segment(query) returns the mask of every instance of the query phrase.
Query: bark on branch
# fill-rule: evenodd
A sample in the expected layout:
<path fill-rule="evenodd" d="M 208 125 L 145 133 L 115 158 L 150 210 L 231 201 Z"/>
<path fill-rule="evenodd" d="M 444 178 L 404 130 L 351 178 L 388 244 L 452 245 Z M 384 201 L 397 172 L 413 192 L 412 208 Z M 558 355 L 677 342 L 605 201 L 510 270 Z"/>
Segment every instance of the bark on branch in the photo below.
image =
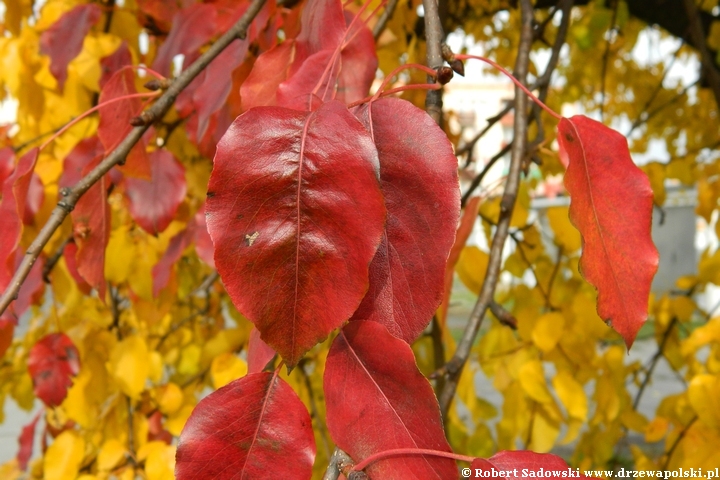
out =
<path fill-rule="evenodd" d="M 114 166 L 121 162 L 150 126 L 150 123 L 134 127 L 121 143 L 94 169 L 78 182 L 58 204 L 54 209 L 49 218 L 29 247 L 21 263 L 0 299 L 0 314 L 4 312 L 17 295 L 32 267 L 47 243 L 82 196 Z M 238 38 L 245 38 L 249 26 L 267 0 L 254 0 L 242 17 L 185 71 L 173 81 L 169 87 L 146 112 L 150 119 L 160 120 L 170 108 L 178 96 L 191 82 L 199 74 L 229 45 Z"/>

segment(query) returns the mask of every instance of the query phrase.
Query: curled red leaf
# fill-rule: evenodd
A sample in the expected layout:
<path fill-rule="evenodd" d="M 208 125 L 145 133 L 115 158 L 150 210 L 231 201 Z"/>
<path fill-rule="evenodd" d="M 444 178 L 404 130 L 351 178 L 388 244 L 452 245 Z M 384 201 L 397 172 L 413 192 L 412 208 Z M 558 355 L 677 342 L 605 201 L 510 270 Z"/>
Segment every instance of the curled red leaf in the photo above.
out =
<path fill-rule="evenodd" d="M 70 338 L 62 333 L 53 333 L 45 336 L 34 345 L 30 351 L 28 359 L 28 370 L 33 382 L 35 394 L 48 406 L 53 407 L 61 404 L 66 397 L 68 388 L 72 385 L 72 378 L 78 374 L 80 369 L 80 361 L 78 351 Z"/>

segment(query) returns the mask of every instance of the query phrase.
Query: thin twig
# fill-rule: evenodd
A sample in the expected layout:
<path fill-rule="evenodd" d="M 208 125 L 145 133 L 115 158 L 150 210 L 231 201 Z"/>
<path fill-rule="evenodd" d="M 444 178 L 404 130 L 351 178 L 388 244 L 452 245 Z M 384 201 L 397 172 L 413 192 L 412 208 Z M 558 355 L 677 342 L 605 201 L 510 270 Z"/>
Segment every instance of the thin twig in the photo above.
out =
<path fill-rule="evenodd" d="M 517 328 L 517 319 L 507 310 L 494 300 L 490 302 L 489 309 L 498 320 L 501 324 L 509 327 L 514 330 L 518 329 Z"/>
<path fill-rule="evenodd" d="M 448 379 L 439 400 L 442 414 L 446 416 L 457 388 L 458 382 L 487 309 L 493 300 L 495 289 L 499 276 L 502 258 L 502 251 L 508 234 L 510 221 L 516 200 L 527 135 L 527 97 L 517 85 L 515 91 L 515 111 L 514 126 L 515 136 L 512 146 L 511 162 L 503 196 L 500 205 L 500 213 L 498 225 L 492 242 L 485 279 L 479 296 L 454 355 L 447 365 Z M 533 22 L 533 8 L 530 0 L 520 0 L 522 22 L 519 47 L 515 68 L 515 76 L 522 83 L 526 82 L 530 51 L 533 38 L 532 26 Z"/>
<path fill-rule="evenodd" d="M 0 313 L 4 312 L 9 305 L 15 298 L 21 286 L 44 247 L 85 192 L 113 167 L 125 159 L 128 153 L 141 138 L 153 122 L 134 127 L 121 143 L 95 168 L 79 181 L 56 206 L 45 224 L 29 247 L 21 263 L 5 291 L 0 299 Z M 175 80 L 170 86 L 146 112 L 149 117 L 157 120 L 162 118 L 172 105 L 177 97 L 190 83 L 200 73 L 229 45 L 235 40 L 246 36 L 248 27 L 267 0 L 255 0 L 231 29 L 222 36 Z"/>
<path fill-rule="evenodd" d="M 619 1 L 615 0 L 613 10 L 608 36 L 605 43 L 605 47 L 602 59 L 601 81 L 600 94 L 601 92 L 600 115 L 600 121 L 604 121 L 604 109 L 606 93 L 606 86 L 607 66 L 609 59 L 610 51 L 610 47 L 615 29 Z"/>
<path fill-rule="evenodd" d="M 385 9 L 375 25 L 373 29 L 373 35 L 376 42 L 380 36 L 385 29 L 388 22 L 392 17 L 398 3 L 398 0 L 390 0 L 386 6 Z"/>
<path fill-rule="evenodd" d="M 707 81 L 715 97 L 717 109 L 720 109 L 720 70 L 715 66 L 715 62 L 707 46 L 706 37 L 695 0 L 683 0 L 683 2 L 688 19 L 688 25 L 690 36 L 693 42 L 698 48 L 703 71 Z"/>
<path fill-rule="evenodd" d="M 444 39 L 444 35 L 440 19 L 437 0 L 423 0 L 425 31 L 427 51 L 426 57 L 428 67 L 435 69 L 441 67 L 444 61 L 442 55 L 441 46 Z M 435 122 L 440 125 L 442 118 L 442 93 L 438 90 L 430 90 L 427 94 L 425 104 L 426 111 Z M 428 75 L 428 83 L 435 83 L 435 79 Z"/>
<path fill-rule="evenodd" d="M 666 470 L 672 458 L 673 453 L 681 441 L 685 436 L 693 424 L 699 419 L 696 415 L 687 425 L 683 427 L 683 430 L 679 434 L 677 438 L 666 454 L 666 459 L 663 465 L 662 469 Z"/>
<path fill-rule="evenodd" d="M 43 267 L 42 274 L 43 281 L 46 283 L 50 283 L 49 275 L 52 270 L 62 256 L 65 248 L 69 243 L 73 241 L 73 237 L 71 236 L 62 242 L 53 254 L 53 255 L 48 258 Z"/>
<path fill-rule="evenodd" d="M 298 366 L 300 373 L 303 378 L 305 386 L 308 391 L 308 395 L 311 418 L 317 422 L 323 446 L 327 457 L 331 459 L 330 444 L 327 437 L 327 427 L 323 419 L 318 410 L 314 392 L 310 377 L 303 367 L 307 361 L 303 359 Z"/>
<path fill-rule="evenodd" d="M 651 360 L 651 362 L 644 379 L 639 388 L 633 403 L 633 409 L 637 410 L 642 396 L 652 377 L 653 371 L 660 359 L 663 355 L 665 346 L 675 325 L 678 321 L 678 317 L 673 317 L 664 333 L 660 343 L 656 352 Z"/>
<path fill-rule="evenodd" d="M 329 464 L 323 477 L 323 480 L 338 480 L 340 474 L 342 469 L 352 465 L 354 463 L 347 453 L 338 448 L 336 448 L 332 456 Z"/>

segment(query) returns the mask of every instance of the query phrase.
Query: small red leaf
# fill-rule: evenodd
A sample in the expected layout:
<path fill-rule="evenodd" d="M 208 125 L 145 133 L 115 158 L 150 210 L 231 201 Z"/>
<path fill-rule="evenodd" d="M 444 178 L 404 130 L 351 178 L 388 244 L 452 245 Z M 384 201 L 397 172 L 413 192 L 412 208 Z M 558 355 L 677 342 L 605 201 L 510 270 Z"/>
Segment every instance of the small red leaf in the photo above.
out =
<path fill-rule="evenodd" d="M 170 67 L 173 59 L 177 54 L 188 55 L 194 53 L 212 37 L 215 32 L 216 16 L 216 10 L 211 4 L 199 3 L 183 9 L 174 15 L 172 21 L 172 28 L 167 38 L 158 50 L 158 54 L 153 63 L 153 69 L 163 75 L 170 76 Z"/>
<path fill-rule="evenodd" d="M 303 112 L 274 107 L 262 107 L 251 110 L 237 118 L 218 145 L 208 189 L 207 212 L 208 229 L 215 245 L 215 263 L 234 305 L 260 329 L 263 340 L 280 353 L 289 366 L 294 366 L 304 353 L 350 317 L 367 291 L 367 271 L 381 238 L 386 212 L 376 176 L 377 154 L 368 133 L 359 121 L 340 102 L 330 102 L 313 112 Z"/>
<path fill-rule="evenodd" d="M 15 322 L 7 319 L 0 318 L 0 357 L 2 357 L 5 353 L 12 343 L 13 337 L 14 332 Z"/>
<path fill-rule="evenodd" d="M 274 356 L 277 353 L 260 338 L 260 333 L 257 329 L 253 327 L 250 334 L 248 343 L 247 352 L 248 373 L 254 373 L 261 372 Z"/>
<path fill-rule="evenodd" d="M 142 100 L 136 97 L 118 101 L 101 108 L 99 112 L 100 121 L 97 134 L 105 148 L 106 153 L 110 152 L 125 138 L 132 128 L 130 120 L 142 112 Z M 124 70 L 115 72 L 102 89 L 99 98 L 100 104 L 112 99 L 137 93 L 134 80 L 134 73 L 130 70 Z M 151 177 L 150 167 L 146 149 L 147 141 L 145 136 L 131 150 L 122 169 L 125 174 L 147 179 Z"/>
<path fill-rule="evenodd" d="M 51 27 L 41 34 L 40 41 L 40 49 L 41 53 L 49 55 L 51 60 L 50 71 L 57 81 L 59 88 L 62 92 L 67 76 L 67 65 L 82 51 L 83 41 L 93 24 L 100 18 L 102 11 L 97 4 L 85 4 L 76 7 L 62 15 Z"/>
<path fill-rule="evenodd" d="M 80 274 L 77 269 L 77 264 L 76 257 L 78 249 L 76 244 L 74 242 L 70 242 L 64 247 L 63 254 L 68 271 L 76 283 L 80 291 L 87 295 L 91 292 L 91 287 L 87 282 Z"/>
<path fill-rule="evenodd" d="M 445 270 L 444 289 L 443 299 L 438 311 L 438 319 L 441 325 L 445 325 L 454 275 L 454 271 L 462 250 L 464 248 L 469 237 L 472 232 L 478 213 L 480 198 L 476 196 L 469 199 L 462 214 L 459 225 L 456 232 L 455 240 L 448 257 Z"/>
<path fill-rule="evenodd" d="M 208 232 L 205 211 L 205 206 L 204 204 L 195 216 L 195 223 L 196 227 L 194 231 L 194 237 L 196 253 L 201 260 L 214 269 L 215 268 L 214 255 L 214 246 L 211 238 Z"/>
<path fill-rule="evenodd" d="M 126 179 L 126 194 L 128 198 L 131 216 L 146 232 L 155 235 L 165 230 L 174 217 L 178 207 L 185 197 L 186 191 L 185 171 L 183 167 L 168 150 L 156 150 L 150 154 L 151 166 L 151 181 L 130 177 Z"/>
<path fill-rule="evenodd" d="M 115 52 L 105 57 L 100 60 L 101 72 L 101 77 L 99 81 L 99 85 L 101 89 L 120 68 L 132 64 L 132 57 L 129 49 L 124 39 L 120 46 L 115 51 Z"/>
<path fill-rule="evenodd" d="M 61 176 L 58 182 L 59 189 L 73 187 L 82 179 L 83 171 L 90 162 L 103 155 L 104 149 L 102 144 L 97 136 L 93 136 L 80 141 L 66 157 L 63 162 L 63 168 Z"/>
<path fill-rule="evenodd" d="M 0 149 L 0 186 L 1 186 L 14 169 L 14 152 L 12 148 L 8 147 Z"/>
<path fill-rule="evenodd" d="M 31 422 L 23 427 L 20 435 L 18 439 L 19 447 L 16 459 L 17 458 L 19 468 L 24 471 L 27 469 L 27 466 L 30 459 L 32 457 L 36 426 L 44 410 L 40 410 L 35 416 Z"/>
<path fill-rule="evenodd" d="M 175 477 L 179 480 L 205 478 L 222 479 L 241 479 L 272 478 L 305 480 L 311 477 L 316 450 L 311 419 L 304 405 L 286 382 L 277 376 L 277 372 L 262 372 L 248 375 L 225 386 L 200 401 L 189 418 L 180 436 L 176 457 Z"/>
<path fill-rule="evenodd" d="M 168 284 L 173 267 L 181 257 L 183 252 L 192 241 L 194 225 L 188 225 L 188 227 L 175 235 L 171 238 L 167 248 L 158 262 L 154 265 L 152 270 L 153 282 L 153 295 L 155 298 L 164 287 Z"/>
<path fill-rule="evenodd" d="M 261 55 L 256 61 L 250 74 L 240 87 L 242 110 L 246 111 L 254 107 L 275 105 L 277 90 L 280 84 L 286 80 L 288 72 L 294 53 L 294 41 L 286 41 Z"/>
<path fill-rule="evenodd" d="M 361 107 L 355 112 L 371 134 L 377 147 L 380 161 L 380 181 L 388 212 L 384 238 L 370 266 L 370 288 L 352 320 L 370 320 L 380 322 L 394 335 L 410 343 L 424 330 L 442 300 L 446 261 L 454 240 L 460 204 L 460 194 L 457 172 L 457 161 L 446 135 L 426 113 L 403 99 L 385 98 Z"/>
<path fill-rule="evenodd" d="M 571 198 L 569 213 L 570 219 L 580 232 L 583 239 L 583 249 L 580 264 L 581 273 L 598 291 L 598 314 L 622 336 L 629 349 L 647 316 L 650 287 L 658 266 L 658 254 L 651 237 L 653 194 L 648 177 L 632 162 L 625 137 L 600 123 L 583 116 L 575 116 L 570 119 L 563 118 L 558 125 L 558 137 L 561 157 L 568 166 L 565 176 L 565 186 Z"/>
<path fill-rule="evenodd" d="M 37 342 L 30 351 L 28 359 L 28 370 L 33 380 L 35 394 L 48 406 L 53 407 L 61 404 L 66 397 L 68 388 L 72 385 L 72 377 L 78 375 L 80 368 L 80 363 L 78 351 L 69 337 L 62 333 L 48 334 Z"/>
<path fill-rule="evenodd" d="M 45 190 L 41 179 L 35 172 L 31 176 L 26 199 L 25 202 L 25 207 L 23 219 L 23 223 L 26 225 L 33 225 L 35 221 L 35 216 L 42 206 L 45 199 Z"/>
<path fill-rule="evenodd" d="M 0 202 L 0 290 L 4 290 L 8 284 L 14 272 L 15 251 L 18 245 L 22 231 L 22 221 L 24 217 L 29 187 L 38 155 L 38 148 L 31 150 L 21 157 L 13 173 L 6 178 L 2 186 L 2 198 Z"/>
<path fill-rule="evenodd" d="M 578 469 L 573 469 L 561 458 L 552 454 L 542 454 L 529 451 L 502 451 L 487 459 L 477 458 L 471 463 L 472 477 L 499 478 L 505 478 L 509 479 L 535 477 L 588 478 L 580 473 Z M 504 472 L 502 476 L 498 476 L 500 471 Z M 542 471 L 542 475 L 538 474 Z"/>
<path fill-rule="evenodd" d="M 375 322 L 358 321 L 347 324 L 334 341 L 327 358 L 324 379 L 328 429 L 337 446 L 349 454 L 357 463 L 375 453 L 398 448 L 421 448 L 451 452 L 445 437 L 438 404 L 430 384 L 417 368 L 414 355 L 409 345 L 389 334 L 384 326 Z M 371 464 L 366 470 L 370 478 L 389 479 L 456 479 L 458 475 L 455 462 L 451 459 L 427 456 L 386 457 Z"/>
<path fill-rule="evenodd" d="M 104 274 L 105 258 L 105 250 L 110 238 L 111 218 L 107 197 L 107 176 L 104 175 L 80 198 L 71 214 L 73 225 L 73 235 L 77 250 L 75 256 L 75 266 L 80 276 L 91 286 L 97 290 L 99 298 L 103 301 L 105 300 L 106 283 Z M 82 169 L 83 177 L 96 166 L 103 157 L 97 156 Z"/>

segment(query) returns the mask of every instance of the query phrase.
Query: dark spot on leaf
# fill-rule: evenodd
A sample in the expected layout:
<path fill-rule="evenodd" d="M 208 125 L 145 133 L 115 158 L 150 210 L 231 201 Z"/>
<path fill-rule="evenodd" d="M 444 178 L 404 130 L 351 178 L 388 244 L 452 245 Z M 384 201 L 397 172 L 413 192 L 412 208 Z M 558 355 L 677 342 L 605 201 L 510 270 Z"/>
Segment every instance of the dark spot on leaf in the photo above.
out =
<path fill-rule="evenodd" d="M 215 192 L 212 192 L 208 191 L 206 195 L 209 198 L 211 198 L 215 196 Z"/>
<path fill-rule="evenodd" d="M 574 142 L 574 137 L 568 133 L 565 133 L 564 135 L 566 140 L 569 142 Z"/>

